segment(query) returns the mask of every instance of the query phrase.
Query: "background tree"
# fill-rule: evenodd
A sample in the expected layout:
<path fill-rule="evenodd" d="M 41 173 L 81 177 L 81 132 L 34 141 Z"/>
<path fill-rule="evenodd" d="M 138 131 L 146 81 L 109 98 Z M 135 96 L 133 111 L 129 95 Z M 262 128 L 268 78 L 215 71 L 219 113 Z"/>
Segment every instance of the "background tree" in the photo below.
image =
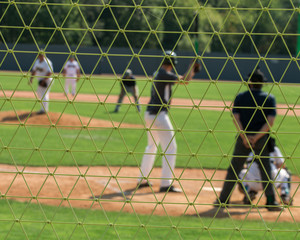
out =
<path fill-rule="evenodd" d="M 32 0 L 21 2 L 0 3 L 0 26 L 1 30 L 0 41 L 8 43 L 26 43 L 42 45 L 53 44 L 65 44 L 77 46 L 95 46 L 115 48 L 119 47 L 132 48 L 161 48 L 161 44 L 164 49 L 191 49 L 191 38 L 195 38 L 193 27 L 194 13 L 198 12 L 199 27 L 197 33 L 200 51 L 253 53 L 266 54 L 264 53 L 281 54 L 294 53 L 296 48 L 297 16 L 296 7 L 291 0 L 276 1 L 262 0 L 233 0 L 229 1 L 205 0 L 192 0 L 176 1 L 172 0 L 158 1 L 138 0 L 132 1 L 124 0 L 102 1 L 80 0 L 76 6 L 68 0 L 50 0 L 46 4 Z M 134 4 L 141 4 L 141 8 L 136 8 Z M 188 35 L 182 35 L 182 31 L 187 31 Z M 246 31 L 250 33 L 250 36 L 246 35 Z M 264 7 L 269 11 L 263 11 Z"/>

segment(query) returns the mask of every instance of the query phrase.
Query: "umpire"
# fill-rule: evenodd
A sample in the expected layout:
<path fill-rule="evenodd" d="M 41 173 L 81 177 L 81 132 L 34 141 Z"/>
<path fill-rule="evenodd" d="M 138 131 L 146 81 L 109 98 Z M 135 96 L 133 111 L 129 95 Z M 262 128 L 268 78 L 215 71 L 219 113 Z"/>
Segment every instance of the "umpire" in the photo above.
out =
<path fill-rule="evenodd" d="M 250 152 L 254 152 L 257 156 L 255 160 L 258 164 L 262 179 L 263 188 L 267 199 L 266 208 L 270 211 L 280 211 L 281 209 L 275 199 L 275 192 L 273 184 L 269 183 L 271 176 L 271 167 L 269 155 L 269 150 L 266 143 L 270 140 L 269 131 L 271 127 L 272 127 L 276 116 L 276 101 L 274 96 L 262 91 L 262 85 L 267 80 L 258 67 L 253 73 L 248 75 L 249 85 L 250 89 L 237 95 L 234 102 L 234 106 L 232 111 L 234 123 L 239 133 L 236 143 L 231 164 L 228 169 L 226 179 L 224 183 L 222 191 L 219 198 L 215 203 L 217 204 L 222 203 L 229 204 L 230 197 L 237 182 L 239 174 L 243 168 L 246 159 Z"/>

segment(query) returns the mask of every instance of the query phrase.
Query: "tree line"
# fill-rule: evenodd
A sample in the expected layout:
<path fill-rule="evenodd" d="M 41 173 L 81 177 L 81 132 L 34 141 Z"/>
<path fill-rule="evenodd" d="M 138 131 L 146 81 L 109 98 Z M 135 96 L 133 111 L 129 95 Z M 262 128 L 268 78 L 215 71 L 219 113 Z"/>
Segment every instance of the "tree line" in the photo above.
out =
<path fill-rule="evenodd" d="M 208 52 L 213 52 L 275 54 L 292 54 L 296 53 L 297 37 L 297 28 L 298 14 L 292 0 L 271 1 L 267 0 L 238 0 L 224 1 L 212 0 L 208 1 L 202 0 L 186 0 L 182 1 L 168 0 L 87 0 L 72 1 L 68 0 L 55 0 L 44 2 L 28 0 L 23 2 L 0 2 L 0 23 L 1 28 L 0 41 L 7 43 L 31 43 L 40 45 L 53 44 L 65 44 L 75 46 L 96 46 L 113 48 L 117 47 L 142 48 L 193 50 L 194 43 L 198 41 L 199 53 Z"/>

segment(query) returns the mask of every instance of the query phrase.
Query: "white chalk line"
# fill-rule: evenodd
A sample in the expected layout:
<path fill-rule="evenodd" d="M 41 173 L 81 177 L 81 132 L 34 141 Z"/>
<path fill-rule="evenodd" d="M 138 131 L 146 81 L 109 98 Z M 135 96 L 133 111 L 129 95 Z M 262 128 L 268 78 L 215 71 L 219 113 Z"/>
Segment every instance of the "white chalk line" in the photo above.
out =
<path fill-rule="evenodd" d="M 109 181 L 101 180 L 96 180 L 95 182 L 99 183 L 109 189 L 117 193 L 121 193 L 120 189 L 112 186 L 109 186 L 112 184 L 107 185 L 107 182 Z M 211 187 L 204 187 L 200 190 L 202 191 L 215 192 L 221 192 L 222 188 L 218 187 L 213 188 Z M 133 183 L 133 181 L 119 180 L 118 181 L 118 182 L 123 183 Z"/>
<path fill-rule="evenodd" d="M 112 191 L 117 193 L 121 193 L 120 189 L 116 187 L 112 186 L 112 184 L 108 184 L 107 186 L 108 181 L 106 180 L 93 180 L 93 181 L 102 185 L 102 186 L 106 186 L 106 188 Z M 215 192 L 219 192 L 223 189 L 222 188 L 216 187 L 215 188 L 209 187 L 204 187 L 200 190 L 202 191 Z M 25 170 L 21 172 L 30 173 L 46 174 L 49 172 L 45 172 L 33 171 Z M 7 173 L 16 174 L 19 172 L 13 171 L 9 171 L 8 169 L 0 168 L 0 171 L 6 172 Z M 123 183 L 130 183 L 128 184 L 134 183 L 134 181 L 130 181 L 126 180 L 118 179 L 118 182 Z M 91 178 L 92 180 L 92 177 L 88 177 L 86 178 Z M 58 177 L 59 177 L 59 175 L 55 176 Z"/>

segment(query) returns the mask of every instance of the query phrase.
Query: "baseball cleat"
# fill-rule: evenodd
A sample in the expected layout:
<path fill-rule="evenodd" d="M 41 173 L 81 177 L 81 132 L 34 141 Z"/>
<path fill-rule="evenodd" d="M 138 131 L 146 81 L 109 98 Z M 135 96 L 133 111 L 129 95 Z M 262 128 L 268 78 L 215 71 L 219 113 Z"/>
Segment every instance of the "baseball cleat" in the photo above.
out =
<path fill-rule="evenodd" d="M 39 115 L 45 114 L 47 113 L 43 110 L 38 111 L 36 114 Z"/>
<path fill-rule="evenodd" d="M 171 185 L 171 186 L 164 187 L 160 187 L 159 193 L 160 192 L 171 192 L 180 193 L 183 191 L 181 189 L 177 188 L 175 188 L 175 187 Z"/>
<path fill-rule="evenodd" d="M 140 183 L 140 181 L 137 185 L 137 189 L 148 187 L 152 187 L 154 185 L 150 182 L 146 182 Z"/>
<path fill-rule="evenodd" d="M 282 211 L 283 209 L 276 201 L 270 204 L 267 203 L 266 205 L 268 205 L 266 207 L 268 211 Z"/>

